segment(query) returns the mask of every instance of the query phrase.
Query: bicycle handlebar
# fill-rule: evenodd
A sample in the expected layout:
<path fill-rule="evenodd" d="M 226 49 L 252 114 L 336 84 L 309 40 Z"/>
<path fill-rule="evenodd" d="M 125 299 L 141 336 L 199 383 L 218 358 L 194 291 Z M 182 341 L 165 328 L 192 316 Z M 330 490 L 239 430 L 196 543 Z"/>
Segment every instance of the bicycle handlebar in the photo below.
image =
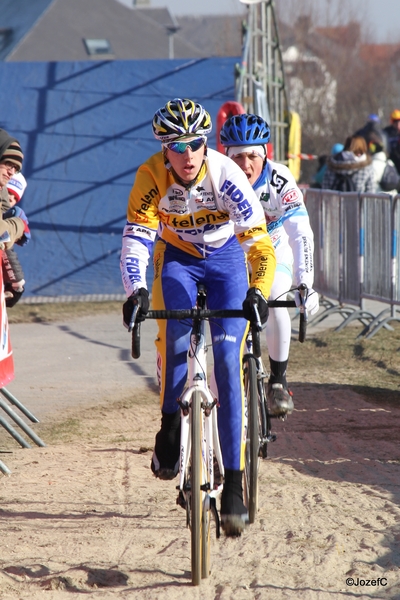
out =
<path fill-rule="evenodd" d="M 167 319 L 174 319 L 178 320 L 183 319 L 193 319 L 197 318 L 201 319 L 216 318 L 244 318 L 243 309 L 204 309 L 192 308 L 190 309 L 151 310 L 145 315 L 145 319 L 158 319 L 162 320 Z M 272 300 L 267 302 L 269 307 L 296 307 L 295 301 L 289 300 L 284 301 L 278 300 Z"/>
<path fill-rule="evenodd" d="M 174 319 L 178 320 L 187 319 L 234 318 L 244 318 L 243 309 L 206 309 L 192 308 L 190 309 L 150 310 L 144 316 L 145 319 Z M 128 331 L 132 331 L 132 357 L 136 359 L 140 357 L 140 322 L 135 322 L 137 311 L 139 307 L 135 306 L 134 313 L 131 320 L 130 326 Z M 300 309 L 300 318 L 299 341 L 304 342 L 306 333 L 307 313 L 305 306 L 307 287 L 302 284 L 298 289 L 303 300 Z M 262 327 L 257 307 L 255 304 L 256 325 L 252 325 L 253 345 L 255 355 L 261 356 L 260 332 Z M 268 308 L 277 308 L 281 307 L 292 308 L 297 306 L 295 300 L 268 300 Z"/>

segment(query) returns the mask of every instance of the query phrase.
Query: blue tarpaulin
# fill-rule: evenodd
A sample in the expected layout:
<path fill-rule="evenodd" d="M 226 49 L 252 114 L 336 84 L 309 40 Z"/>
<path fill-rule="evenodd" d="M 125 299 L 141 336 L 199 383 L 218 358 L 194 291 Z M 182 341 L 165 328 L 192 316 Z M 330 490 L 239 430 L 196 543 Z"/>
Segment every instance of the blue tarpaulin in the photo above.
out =
<path fill-rule="evenodd" d="M 32 235 L 31 243 L 22 248 L 15 246 L 25 273 L 26 287 L 24 297 L 41 297 L 124 294 L 118 265 L 128 197 L 138 166 L 161 147 L 152 135 L 151 123 L 154 112 L 168 100 L 177 97 L 189 97 L 205 105 L 216 125 L 216 114 L 223 103 L 234 98 L 234 71 L 238 58 L 210 58 L 212 59 L 36 63 L 0 63 L 0 71 L 3 84 L 0 91 L 0 125 L 20 141 L 25 155 L 23 171 L 29 185 L 20 204 L 28 216 Z M 216 148 L 215 129 L 208 139 L 210 147 Z"/>

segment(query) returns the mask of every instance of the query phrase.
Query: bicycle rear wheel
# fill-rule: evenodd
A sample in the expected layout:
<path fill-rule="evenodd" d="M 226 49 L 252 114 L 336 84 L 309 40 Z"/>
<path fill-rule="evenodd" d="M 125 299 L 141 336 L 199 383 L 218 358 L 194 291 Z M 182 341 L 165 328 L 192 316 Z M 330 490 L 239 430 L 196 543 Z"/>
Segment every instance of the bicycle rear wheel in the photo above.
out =
<path fill-rule="evenodd" d="M 243 362 L 243 370 L 245 394 L 247 405 L 247 427 L 245 457 L 244 482 L 244 499 L 249 512 L 249 523 L 254 523 L 258 508 L 258 477 L 259 461 L 260 439 L 259 404 L 258 396 L 257 373 L 257 365 L 255 357 L 249 354 L 244 357 Z"/>
<path fill-rule="evenodd" d="M 191 448 L 191 538 L 191 559 L 192 585 L 199 585 L 202 577 L 208 577 L 209 571 L 210 550 L 209 546 L 210 542 L 210 522 L 208 511 L 204 511 L 204 498 L 205 494 L 204 487 L 205 482 L 204 477 L 202 444 L 203 440 L 203 423 L 201 405 L 202 398 L 200 392 L 195 391 L 192 397 L 191 408 L 191 435 L 192 439 Z"/>

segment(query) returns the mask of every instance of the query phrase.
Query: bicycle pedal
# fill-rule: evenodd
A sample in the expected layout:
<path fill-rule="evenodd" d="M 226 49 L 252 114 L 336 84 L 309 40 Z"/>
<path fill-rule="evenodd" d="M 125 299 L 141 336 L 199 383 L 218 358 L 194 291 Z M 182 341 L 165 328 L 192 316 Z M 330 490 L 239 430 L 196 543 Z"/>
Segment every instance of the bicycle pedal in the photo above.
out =
<path fill-rule="evenodd" d="M 275 419 L 279 420 L 284 421 L 287 419 L 288 414 L 287 413 L 284 413 L 280 414 L 269 414 L 269 418 L 271 419 Z"/>

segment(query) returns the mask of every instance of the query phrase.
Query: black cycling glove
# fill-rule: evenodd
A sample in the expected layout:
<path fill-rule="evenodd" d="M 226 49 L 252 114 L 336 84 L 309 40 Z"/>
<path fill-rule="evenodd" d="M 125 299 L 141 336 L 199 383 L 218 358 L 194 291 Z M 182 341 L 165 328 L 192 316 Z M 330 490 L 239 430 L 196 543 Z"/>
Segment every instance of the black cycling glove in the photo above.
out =
<path fill-rule="evenodd" d="M 140 288 L 138 291 L 130 296 L 123 305 L 123 322 L 125 327 L 129 328 L 134 308 L 137 304 L 140 307 L 136 317 L 136 324 L 145 320 L 144 314 L 145 316 L 149 309 L 149 295 L 148 290 L 144 288 Z"/>
<path fill-rule="evenodd" d="M 259 289 L 251 287 L 248 291 L 245 299 L 242 304 L 244 315 L 246 319 L 253 323 L 255 322 L 254 305 L 256 303 L 259 312 L 261 323 L 264 324 L 267 322 L 269 313 L 268 304 L 267 300 L 264 297 Z"/>
<path fill-rule="evenodd" d="M 22 287 L 17 290 L 14 289 L 11 284 L 5 282 L 4 286 L 6 307 L 9 308 L 13 307 L 20 299 L 24 291 L 24 287 Z"/>

